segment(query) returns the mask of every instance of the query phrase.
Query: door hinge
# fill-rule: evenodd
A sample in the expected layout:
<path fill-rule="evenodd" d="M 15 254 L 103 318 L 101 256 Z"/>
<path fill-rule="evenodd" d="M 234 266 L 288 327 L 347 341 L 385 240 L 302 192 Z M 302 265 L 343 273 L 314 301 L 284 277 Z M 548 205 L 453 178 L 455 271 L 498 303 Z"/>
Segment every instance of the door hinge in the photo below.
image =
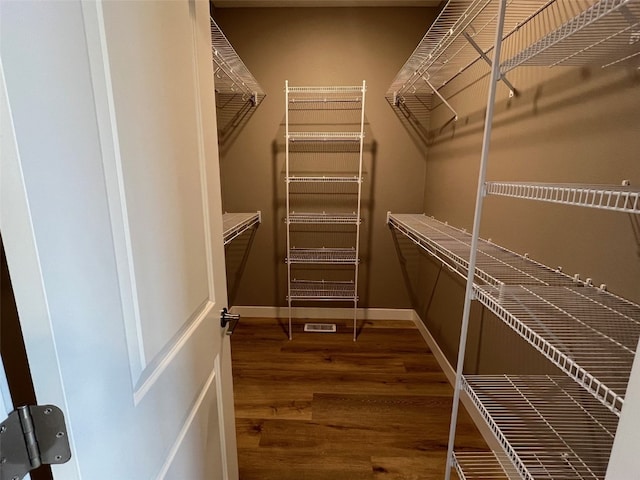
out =
<path fill-rule="evenodd" d="M 21 480 L 26 474 L 44 464 L 61 464 L 70 460 L 71 454 L 63 412 L 57 407 L 53 405 L 29 405 L 16 408 L 0 425 L 0 480 Z"/>

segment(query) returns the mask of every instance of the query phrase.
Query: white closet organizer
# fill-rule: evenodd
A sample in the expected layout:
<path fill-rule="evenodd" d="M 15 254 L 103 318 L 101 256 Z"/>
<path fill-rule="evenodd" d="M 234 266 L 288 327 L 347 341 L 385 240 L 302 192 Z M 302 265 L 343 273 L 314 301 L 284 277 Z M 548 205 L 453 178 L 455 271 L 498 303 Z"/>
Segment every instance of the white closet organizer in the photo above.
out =
<path fill-rule="evenodd" d="M 261 103 L 265 96 L 264 91 L 250 72 L 213 19 L 210 18 L 213 64 L 215 79 L 216 107 L 219 141 L 222 145 L 229 138 L 231 133 L 247 121 L 257 106 Z"/>
<path fill-rule="evenodd" d="M 289 86 L 288 80 L 285 84 L 285 119 L 286 157 L 285 161 L 287 249 L 286 258 L 288 276 L 289 338 L 292 339 L 292 303 L 297 302 L 350 302 L 353 306 L 353 335 L 356 340 L 356 316 L 358 300 L 358 279 L 363 169 L 364 117 L 366 83 L 356 86 L 302 87 Z"/>
<path fill-rule="evenodd" d="M 497 81 L 506 81 L 504 74 L 521 65 L 593 65 L 638 65 L 640 58 L 640 0 L 527 1 L 523 0 L 450 0 L 394 81 L 387 94 L 393 104 L 410 110 L 409 97 L 435 96 L 458 117 L 439 89 L 463 73 L 473 79 L 476 64 L 488 63 L 491 71 L 473 229 L 471 235 L 423 215 L 388 214 L 388 224 L 467 279 L 461 329 L 446 475 L 448 480 L 454 468 L 460 478 L 603 479 L 605 475 L 640 335 L 640 307 L 591 284 L 590 280 L 574 278 L 479 238 L 484 195 L 491 194 L 638 214 L 640 190 L 626 186 L 551 184 L 512 182 L 485 182 Z M 479 301 L 567 375 L 562 377 L 540 376 L 463 376 L 463 370 L 471 299 Z M 454 453 L 455 429 L 461 390 L 467 393 L 504 450 L 498 453 Z"/>
<path fill-rule="evenodd" d="M 264 98 L 265 94 L 263 90 L 237 54 L 215 21 L 211 18 L 211 27 L 212 49 L 213 56 L 216 94 L 239 95 L 242 100 L 247 102 L 256 107 Z"/>
<path fill-rule="evenodd" d="M 223 241 L 225 246 L 248 230 L 258 227 L 261 222 L 261 211 L 245 213 L 223 213 Z"/>

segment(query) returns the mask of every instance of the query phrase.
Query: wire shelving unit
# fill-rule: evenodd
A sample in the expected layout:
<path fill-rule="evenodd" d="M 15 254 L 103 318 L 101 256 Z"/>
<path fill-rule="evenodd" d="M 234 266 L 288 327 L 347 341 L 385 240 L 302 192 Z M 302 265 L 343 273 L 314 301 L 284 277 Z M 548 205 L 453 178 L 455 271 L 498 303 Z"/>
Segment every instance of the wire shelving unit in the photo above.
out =
<path fill-rule="evenodd" d="M 412 240 L 416 244 L 460 275 L 466 279 L 469 269 L 469 260 L 471 252 L 471 235 L 465 231 L 461 230 L 422 214 L 394 214 L 389 212 L 387 218 L 388 225 Z M 518 254 L 488 241 L 479 239 L 477 250 L 478 254 L 474 275 L 478 282 L 498 286 L 505 285 L 571 285 L 579 281 L 561 272 L 534 261 L 527 256 Z"/>
<path fill-rule="evenodd" d="M 461 480 L 507 480 L 521 477 L 506 455 L 498 455 L 494 452 L 455 452 L 453 458 L 453 462 L 456 472 Z"/>
<path fill-rule="evenodd" d="M 489 242 L 479 239 L 473 289 L 474 297 L 557 366 L 603 403 L 606 407 L 619 414 L 622 408 L 626 387 L 640 334 L 640 306 L 548 267 Z M 389 213 L 388 224 L 463 277 L 468 275 L 471 235 L 427 216 L 421 215 Z"/>
<path fill-rule="evenodd" d="M 363 170 L 364 118 L 366 83 L 358 86 L 320 86 L 316 87 L 290 86 L 287 80 L 285 84 L 285 135 L 286 139 L 285 162 L 287 249 L 285 258 L 288 279 L 287 298 L 289 310 L 289 338 L 292 338 L 292 302 L 350 302 L 353 306 L 353 339 L 356 340 L 359 255 Z M 337 225 L 341 230 L 340 241 L 344 242 L 345 228 L 348 245 L 316 244 L 326 238 Z M 314 245 L 306 245 L 303 239 L 305 233 L 312 233 Z M 316 200 L 322 205 L 304 204 Z"/>
<path fill-rule="evenodd" d="M 622 63 L 640 54 L 637 44 L 640 38 L 640 4 L 635 0 L 601 0 L 596 2 L 552 2 L 537 15 L 524 25 L 521 32 L 505 43 L 505 60 L 501 65 L 501 72 L 505 73 L 521 65 L 540 65 L 544 66 L 600 64 L 605 67 Z M 518 52 L 510 55 L 514 50 Z"/>
<path fill-rule="evenodd" d="M 292 142 L 360 142 L 362 134 L 358 132 L 293 132 L 289 134 L 289 141 Z"/>
<path fill-rule="evenodd" d="M 321 176 L 291 176 L 287 178 L 287 181 L 291 183 L 359 183 L 361 180 L 361 178 L 357 176 L 340 176 L 336 175 L 332 176 L 323 175 Z"/>
<path fill-rule="evenodd" d="M 290 284 L 290 292 L 288 298 L 289 300 L 308 301 L 357 301 L 356 284 L 352 281 L 322 281 L 299 280 L 293 279 Z"/>
<path fill-rule="evenodd" d="M 248 102 L 253 106 L 257 106 L 265 97 L 265 93 L 256 80 L 245 65 L 212 17 L 210 20 L 211 26 L 212 52 L 213 56 L 216 93 L 220 94 L 239 95 L 243 101 Z"/>
<path fill-rule="evenodd" d="M 618 186 L 608 185 L 564 184 L 513 182 L 486 182 L 486 193 L 492 195 L 549 202 L 567 205 L 571 205 L 631 213 L 640 213 L 640 189 L 625 185 Z"/>
<path fill-rule="evenodd" d="M 508 286 L 497 289 L 492 287 L 475 287 L 476 298 L 576 382 L 582 386 L 604 405 L 618 415 L 622 409 L 626 388 L 640 335 L 640 307 L 607 292 L 591 287 L 561 287 Z"/>
<path fill-rule="evenodd" d="M 465 376 L 462 380 L 462 386 L 482 415 L 501 444 L 522 479 L 581 479 L 604 478 L 610 452 L 618 422 L 618 417 L 584 392 L 580 387 L 565 377 L 535 376 Z"/>
<path fill-rule="evenodd" d="M 499 80 L 504 82 L 514 95 L 517 90 L 505 76 L 509 71 L 521 65 L 553 66 L 560 65 L 583 65 L 598 64 L 604 67 L 615 65 L 640 65 L 640 5 L 637 0 L 509 0 L 504 11 L 504 21 L 501 28 L 502 50 Z M 498 1 L 493 0 L 449 0 L 427 32 L 396 76 L 387 91 L 386 98 L 409 123 L 427 123 L 423 127 L 428 130 L 431 110 L 441 104 L 451 111 L 453 121 L 458 119 L 457 108 L 450 103 L 441 89 L 462 74 L 466 74 L 465 83 L 470 84 L 487 74 L 493 62 L 495 43 L 494 35 L 499 17 Z"/>
<path fill-rule="evenodd" d="M 245 213 L 223 213 L 223 242 L 225 246 L 248 230 L 253 228 L 257 228 L 261 222 L 261 211 Z"/>
<path fill-rule="evenodd" d="M 448 103 L 446 86 L 455 81 L 468 86 L 487 74 L 490 67 L 489 85 L 473 227 L 471 234 L 421 215 L 388 214 L 387 224 L 466 279 L 445 480 L 449 479 L 454 468 L 460 478 L 604 479 L 629 380 L 640 373 L 632 370 L 640 333 L 640 307 L 591 284 L 543 265 L 478 238 L 485 195 L 494 195 L 638 214 L 640 190 L 624 185 L 620 186 L 518 182 L 486 182 L 486 176 L 497 82 L 503 82 L 513 94 L 518 93 L 505 75 L 517 67 L 538 66 L 623 66 L 640 67 L 640 0 L 449 0 L 431 27 L 394 80 L 385 96 L 409 126 L 428 133 L 431 109 L 442 106 L 450 110 L 454 121 L 458 116 L 456 105 Z M 463 375 L 471 300 L 478 300 L 566 374 L 562 377 L 488 377 Z M 498 453 L 459 453 L 454 448 L 460 392 L 466 392 L 505 451 Z"/>
<path fill-rule="evenodd" d="M 212 53 L 212 63 L 214 76 L 218 138 L 218 142 L 220 146 L 228 145 L 231 139 L 235 138 L 254 113 L 265 97 L 265 92 L 248 69 L 213 18 L 210 18 Z"/>
<path fill-rule="evenodd" d="M 357 257 L 355 248 L 293 248 L 289 251 L 289 255 L 286 260 L 289 263 L 296 264 L 329 264 L 354 265 L 360 261 Z"/>
<path fill-rule="evenodd" d="M 355 225 L 359 225 L 361 220 L 357 213 L 328 213 L 324 212 L 318 213 L 306 213 L 290 212 L 286 221 L 289 224 L 333 224 L 337 225 L 342 224 Z"/>

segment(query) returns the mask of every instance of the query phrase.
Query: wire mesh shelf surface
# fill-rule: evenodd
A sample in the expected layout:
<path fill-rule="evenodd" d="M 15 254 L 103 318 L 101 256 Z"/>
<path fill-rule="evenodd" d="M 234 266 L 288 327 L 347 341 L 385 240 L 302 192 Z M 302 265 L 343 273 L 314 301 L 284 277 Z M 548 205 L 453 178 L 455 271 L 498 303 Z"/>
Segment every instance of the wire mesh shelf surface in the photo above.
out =
<path fill-rule="evenodd" d="M 362 179 L 356 175 L 346 176 L 340 176 L 336 175 L 330 176 L 323 175 L 319 176 L 313 176 L 291 176 L 287 177 L 287 181 L 291 183 L 358 183 Z"/>
<path fill-rule="evenodd" d="M 353 301 L 357 300 L 354 282 L 326 281 L 292 280 L 290 286 L 290 299 L 302 301 L 303 300 L 336 300 Z"/>
<path fill-rule="evenodd" d="M 536 200 L 562 204 L 589 207 L 629 213 L 640 213 L 640 189 L 624 186 L 572 184 L 531 183 L 517 182 L 486 182 L 486 190 L 487 194 L 517 198 Z"/>
<path fill-rule="evenodd" d="M 476 298 L 569 376 L 615 413 L 619 414 L 624 402 L 624 397 L 640 333 L 640 306 L 602 290 L 590 286 L 572 287 L 505 286 L 500 288 L 484 286 L 475 288 Z"/>
<path fill-rule="evenodd" d="M 388 218 L 389 224 L 440 261 L 444 263 L 466 278 L 469 263 L 471 235 L 464 231 L 421 214 L 390 214 Z M 575 283 L 574 279 L 564 274 L 504 248 L 484 240 L 479 243 L 475 275 L 479 281 L 495 285 L 509 284 L 526 285 L 571 285 Z"/>
<path fill-rule="evenodd" d="M 292 248 L 289 252 L 286 261 L 293 264 L 332 264 L 353 265 L 358 262 L 354 248 Z"/>
<path fill-rule="evenodd" d="M 494 452 L 455 452 L 453 456 L 453 463 L 460 480 L 507 480 L 521 478 L 515 467 L 511 464 L 511 460 L 505 455 L 499 455 Z"/>
<path fill-rule="evenodd" d="M 357 85 L 355 86 L 289 86 L 288 90 L 290 94 L 299 94 L 322 95 L 326 95 L 330 94 L 341 95 L 351 93 L 363 93 L 363 85 Z"/>
<path fill-rule="evenodd" d="M 449 0 L 405 64 L 399 72 L 388 90 L 387 96 L 425 93 L 432 94 L 432 87 L 439 89 L 481 59 L 478 49 L 490 58 L 492 54 L 498 8 L 498 2 L 491 0 Z M 542 0 L 515 0 L 509 2 L 505 14 L 505 26 L 511 29 L 506 36 L 513 34 L 520 25 L 528 20 L 546 2 Z"/>
<path fill-rule="evenodd" d="M 502 58 L 508 59 L 501 64 L 502 75 L 520 65 L 586 65 L 595 63 L 606 66 L 640 56 L 640 0 L 509 0 L 505 10 L 505 28 Z M 492 61 L 498 2 L 493 0 L 449 0 L 394 80 L 388 90 L 387 98 L 401 99 L 413 95 L 430 95 L 475 64 L 485 56 Z"/>
<path fill-rule="evenodd" d="M 289 87 L 288 94 L 288 108 L 290 112 L 295 112 L 321 110 L 331 111 L 335 112 L 349 110 L 356 112 L 361 111 L 365 88 L 362 85 L 360 86 L 344 86 L 322 87 Z"/>
<path fill-rule="evenodd" d="M 360 132 L 289 132 L 288 139 L 292 142 L 360 142 L 363 136 Z"/>
<path fill-rule="evenodd" d="M 467 376 L 462 378 L 462 388 L 466 391 L 523 478 L 540 480 L 573 479 L 604 479 L 619 418 L 603 406 L 571 380 L 565 377 L 533 376 Z"/>
<path fill-rule="evenodd" d="M 259 104 L 266 95 L 263 90 L 237 54 L 215 21 L 211 17 L 210 21 L 211 27 L 212 49 L 214 65 L 215 83 L 215 88 L 218 93 L 232 94 L 239 94 L 245 96 L 247 100 L 251 100 L 254 105 Z"/>
<path fill-rule="evenodd" d="M 360 223 L 360 217 L 355 213 L 290 213 L 288 217 L 289 224 L 347 224 L 356 225 Z"/>
<path fill-rule="evenodd" d="M 519 34 L 506 43 L 506 60 L 501 65 L 501 72 L 505 73 L 520 65 L 540 65 L 545 66 L 568 65 L 572 66 L 594 64 L 605 66 L 616 64 L 628 57 L 640 54 L 640 2 L 636 0 L 565 1 L 557 0 L 546 7 L 534 18 L 520 29 Z M 567 13 L 573 15 L 567 19 Z M 508 55 L 515 50 L 515 54 Z"/>
<path fill-rule="evenodd" d="M 233 240 L 249 229 L 257 225 L 261 222 L 261 216 L 260 212 L 252 212 L 248 213 L 223 213 L 223 239 L 224 245 L 228 244 Z"/>

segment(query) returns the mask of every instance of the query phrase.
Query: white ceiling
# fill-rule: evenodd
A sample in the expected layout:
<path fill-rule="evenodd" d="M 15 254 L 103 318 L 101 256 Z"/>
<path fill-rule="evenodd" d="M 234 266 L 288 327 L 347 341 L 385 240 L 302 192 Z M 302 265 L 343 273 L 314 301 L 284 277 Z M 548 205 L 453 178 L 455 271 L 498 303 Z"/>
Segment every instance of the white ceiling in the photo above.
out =
<path fill-rule="evenodd" d="M 214 6 L 219 8 L 242 7 L 436 7 L 440 4 L 442 0 L 213 0 Z"/>

